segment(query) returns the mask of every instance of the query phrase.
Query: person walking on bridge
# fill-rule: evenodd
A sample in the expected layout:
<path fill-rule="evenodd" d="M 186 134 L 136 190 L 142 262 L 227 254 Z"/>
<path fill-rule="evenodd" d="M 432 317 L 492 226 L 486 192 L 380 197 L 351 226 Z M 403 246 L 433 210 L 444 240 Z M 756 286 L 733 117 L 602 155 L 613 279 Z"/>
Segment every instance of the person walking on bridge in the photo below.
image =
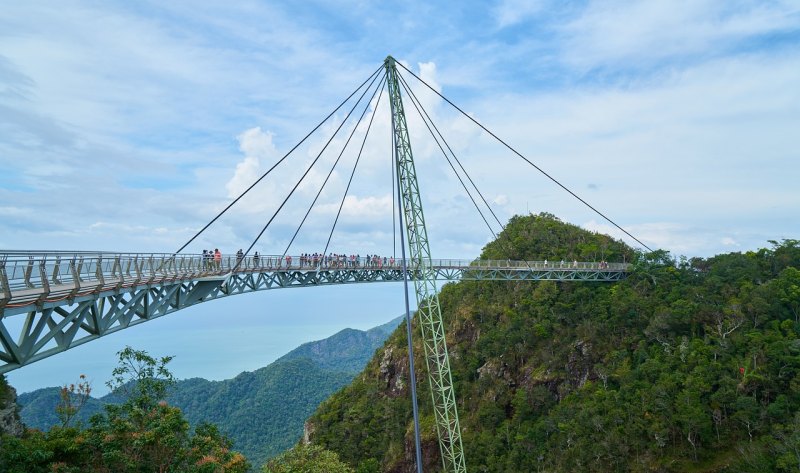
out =
<path fill-rule="evenodd" d="M 217 270 L 221 269 L 221 263 L 222 255 L 219 249 L 218 248 L 214 250 L 214 265 Z"/>

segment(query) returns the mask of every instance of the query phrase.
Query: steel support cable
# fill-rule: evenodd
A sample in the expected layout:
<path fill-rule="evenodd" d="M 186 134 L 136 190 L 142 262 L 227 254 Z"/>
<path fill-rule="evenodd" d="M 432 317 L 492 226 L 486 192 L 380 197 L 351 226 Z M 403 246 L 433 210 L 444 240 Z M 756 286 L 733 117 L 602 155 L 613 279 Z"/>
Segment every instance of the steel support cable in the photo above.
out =
<path fill-rule="evenodd" d="M 412 98 L 412 104 L 415 100 L 419 103 L 418 114 L 420 109 L 424 112 L 427 119 L 434 128 L 462 170 L 497 222 L 502 230 L 505 230 L 505 226 L 501 223 L 476 185 L 466 170 L 462 165 L 442 134 L 436 126 L 432 119 L 423 106 L 421 102 L 416 96 L 411 88 L 402 76 L 398 74 L 398 77 L 404 88 Z M 499 234 L 495 233 L 484 216 L 478 208 L 479 213 L 489 228 L 496 240 L 501 241 Z M 505 241 L 505 245 L 509 258 L 513 252 L 510 241 Z M 459 179 L 472 200 L 472 198 L 463 182 L 459 177 L 458 173 L 448 159 L 451 168 Z M 525 264 L 530 270 L 533 270 L 526 259 Z M 478 207 L 473 198 L 473 204 Z"/>
<path fill-rule="evenodd" d="M 328 238 L 322 254 L 323 259 L 327 253 L 331 239 L 337 224 L 346 198 L 358 165 L 363 152 L 364 147 L 376 114 L 374 111 L 370 118 L 367 129 L 365 132 L 363 140 L 356 159 L 343 196 Z M 375 110 L 377 110 L 381 100 L 383 92 L 382 86 L 376 103 Z"/>
<path fill-rule="evenodd" d="M 519 157 L 525 161 L 549 179 L 582 203 L 642 246 L 652 252 L 652 249 L 615 222 L 572 191 L 560 182 L 531 161 L 467 113 L 439 92 L 401 63 L 397 62 L 397 64 L 409 73 L 462 114 L 494 138 Z"/>
<path fill-rule="evenodd" d="M 261 230 L 255 239 L 244 253 L 246 256 L 257 243 L 263 234 L 279 213 L 322 155 L 332 141 L 337 135 L 366 94 L 375 82 L 378 77 L 376 74 L 371 83 L 364 89 L 364 91 L 326 143 L 298 181 L 269 220 Z M 236 265 L 231 270 L 236 271 L 245 258 L 239 258 Z"/>
<path fill-rule="evenodd" d="M 458 165 L 465 175 L 485 205 L 501 228 L 504 229 L 505 227 L 499 219 L 475 183 L 458 158 L 445 138 L 423 106 L 420 100 L 416 96 L 411 88 L 402 76 L 398 74 L 398 76 L 404 87 L 412 98 L 418 102 L 421 109 L 434 129 L 441 139 Z"/>
<path fill-rule="evenodd" d="M 382 69 L 384 65 L 381 65 L 328 115 L 307 134 L 278 161 L 264 173 L 244 191 L 230 203 L 188 241 L 174 253 L 179 253 L 195 240 L 201 234 L 242 198 L 279 165 L 301 145 L 329 119 L 363 87 Z"/>
<path fill-rule="evenodd" d="M 391 189 L 392 199 L 392 213 L 393 247 L 393 252 L 392 256 L 396 258 L 397 254 L 397 235 L 395 217 L 396 217 L 395 212 L 396 199 L 395 196 L 395 160 L 394 156 L 395 144 L 395 139 L 394 132 L 392 132 L 392 136 L 391 143 L 392 149 L 389 154 L 392 161 L 391 165 L 392 181 Z"/>
<path fill-rule="evenodd" d="M 356 130 L 366 114 L 370 104 L 377 94 L 378 90 L 382 88 L 385 78 L 385 73 L 372 95 L 372 96 L 365 106 L 364 110 L 353 128 L 341 150 L 320 188 L 287 246 L 282 256 L 285 257 L 298 234 L 329 180 L 354 135 Z"/>
<path fill-rule="evenodd" d="M 456 170 L 441 144 L 420 110 L 421 104 L 418 106 L 405 83 L 401 80 L 400 84 L 412 98 L 412 103 L 425 124 L 431 135 L 439 148 L 467 194 L 481 217 L 482 218 L 492 234 L 497 238 L 497 235 L 492 228 L 462 179 Z"/>

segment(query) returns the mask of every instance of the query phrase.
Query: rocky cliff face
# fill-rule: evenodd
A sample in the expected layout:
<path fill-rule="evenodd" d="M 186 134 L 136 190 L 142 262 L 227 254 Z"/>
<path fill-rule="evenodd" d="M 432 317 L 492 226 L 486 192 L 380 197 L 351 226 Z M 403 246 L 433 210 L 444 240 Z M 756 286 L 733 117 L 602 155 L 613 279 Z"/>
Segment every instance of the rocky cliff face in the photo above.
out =
<path fill-rule="evenodd" d="M 7 384 L 3 376 L 0 380 L 0 434 L 6 434 L 16 436 L 21 436 L 24 431 L 24 426 L 20 419 L 18 411 L 19 409 L 16 403 L 17 394 L 14 388 Z"/>

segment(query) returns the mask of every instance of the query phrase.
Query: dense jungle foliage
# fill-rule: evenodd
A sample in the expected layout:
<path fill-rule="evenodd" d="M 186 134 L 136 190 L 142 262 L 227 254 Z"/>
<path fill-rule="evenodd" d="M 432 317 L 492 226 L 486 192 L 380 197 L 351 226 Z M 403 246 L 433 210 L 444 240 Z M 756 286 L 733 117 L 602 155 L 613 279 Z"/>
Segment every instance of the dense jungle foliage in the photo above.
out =
<path fill-rule="evenodd" d="M 308 358 L 278 361 L 253 372 L 245 372 L 230 380 L 215 382 L 199 379 L 183 381 L 180 390 L 175 390 L 168 399 L 181 408 L 192 425 L 198 425 L 204 422 L 212 423 L 233 440 L 235 448 L 240 451 L 256 466 L 294 445 L 302 436 L 304 421 L 324 399 L 337 389 L 348 384 L 353 378 L 353 373 L 328 371 L 321 368 Z"/>
<path fill-rule="evenodd" d="M 338 459 L 338 455 L 315 445 L 299 444 L 267 462 L 262 468 L 262 473 L 353 473 L 352 469 Z"/>
<path fill-rule="evenodd" d="M 45 432 L 33 429 L 27 429 L 21 438 L 3 434 L 0 440 L 0 471 L 8 473 L 129 473 L 162 472 L 211 473 L 246 473 L 250 467 L 244 456 L 231 450 L 231 443 L 214 425 L 205 423 L 192 430 L 180 410 L 164 401 L 169 386 L 175 381 L 166 366 L 171 357 L 157 359 L 129 347 L 119 352 L 119 363 L 108 386 L 121 398 L 121 404 L 105 404 L 103 412 L 93 416 L 86 427 L 79 423 L 73 423 L 76 414 L 92 390 L 85 381 L 63 388 L 62 402 L 56 407 L 61 424 Z"/>
<path fill-rule="evenodd" d="M 325 398 L 351 381 L 399 324 L 399 318 L 366 331 L 345 329 L 325 339 L 303 344 L 269 365 L 252 372 L 244 372 L 229 380 L 214 381 L 198 378 L 177 381 L 171 385 L 165 399 L 172 406 L 179 408 L 191 427 L 212 423 L 233 442 L 233 448 L 245 455 L 252 465 L 260 465 L 294 445 L 302 435 L 304 422 Z M 47 431 L 64 424 L 58 409 L 62 399 L 62 388 L 53 387 L 22 394 L 18 398 L 22 419 L 27 427 Z M 104 412 L 106 404 L 121 404 L 124 400 L 112 393 L 99 398 L 86 396 L 70 422 L 74 425 L 78 422 L 88 425 L 91 416 Z M 0 383 L 0 396 L 5 385 Z"/>
<path fill-rule="evenodd" d="M 244 372 L 229 380 L 217 381 L 195 378 L 177 381 L 170 388 L 165 400 L 180 410 L 191 428 L 208 423 L 215 425 L 252 464 L 259 465 L 294 445 L 302 435 L 304 421 L 326 397 L 351 381 L 356 373 L 326 370 L 308 358 L 285 358 L 252 372 Z M 37 391 L 20 395 L 17 402 L 21 407 L 22 419 L 27 427 L 47 431 L 62 425 L 57 408 L 61 401 L 60 388 L 44 388 Z M 114 393 L 98 398 L 89 397 L 76 415 L 75 421 L 87 424 L 93 415 L 104 412 L 105 406 L 122 402 Z"/>
<path fill-rule="evenodd" d="M 326 370 L 307 358 L 295 358 L 276 361 L 268 366 L 251 372 L 244 372 L 229 380 L 217 381 L 195 378 L 178 381 L 172 385 L 165 399 L 172 406 L 179 408 L 190 427 L 211 423 L 233 442 L 233 447 L 244 455 L 255 466 L 293 446 L 302 435 L 304 421 L 325 398 L 351 381 L 356 373 Z M 61 401 L 60 388 L 46 388 L 20 395 L 17 402 L 21 407 L 22 420 L 27 427 L 47 431 L 62 425 L 57 408 Z M 74 418 L 86 426 L 93 415 L 104 412 L 105 406 L 121 403 L 119 397 L 112 393 L 99 398 L 88 398 Z"/>
<path fill-rule="evenodd" d="M 675 260 L 663 250 L 641 255 L 606 236 L 590 233 L 547 214 L 513 218 L 499 238 L 485 247 L 482 258 L 508 259 L 633 262 L 633 272 L 619 283 L 577 282 L 462 282 L 445 286 L 440 295 L 468 469 L 476 472 L 800 472 L 800 241 L 771 242 L 772 248 L 712 257 Z M 405 327 L 401 326 L 352 384 L 330 397 L 310 420 L 313 443 L 334 452 L 356 471 L 411 471 L 414 444 L 408 392 Z M 416 341 L 415 349 L 426 472 L 442 470 L 424 368 L 423 347 Z"/>

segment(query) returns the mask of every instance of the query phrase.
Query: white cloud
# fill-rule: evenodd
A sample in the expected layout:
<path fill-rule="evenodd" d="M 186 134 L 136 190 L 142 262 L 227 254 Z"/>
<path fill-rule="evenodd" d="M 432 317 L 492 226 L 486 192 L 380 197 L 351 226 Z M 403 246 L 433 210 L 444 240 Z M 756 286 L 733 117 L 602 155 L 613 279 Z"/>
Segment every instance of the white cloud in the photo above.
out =
<path fill-rule="evenodd" d="M 392 205 L 393 201 L 392 196 L 387 194 L 383 196 L 368 196 L 361 198 L 355 195 L 348 195 L 344 200 L 342 207 L 342 213 L 343 221 L 347 221 L 352 222 L 357 221 L 366 223 L 376 221 L 381 221 L 386 220 L 386 216 L 392 213 Z M 332 215 L 336 214 L 339 208 L 339 203 L 331 203 L 320 206 L 320 210 L 325 213 Z"/>
<path fill-rule="evenodd" d="M 614 64 L 626 67 L 625 62 L 635 64 L 639 62 L 649 63 L 682 55 L 705 54 L 724 50 L 730 46 L 751 37 L 796 29 L 800 24 L 797 5 L 790 2 L 721 2 L 713 0 L 672 1 L 668 0 L 639 0 L 635 1 L 593 1 L 577 18 L 565 25 L 562 31 L 566 37 L 564 60 L 579 67 L 594 67 Z"/>
<path fill-rule="evenodd" d="M 246 130 L 236 137 L 239 142 L 239 148 L 245 155 L 244 159 L 237 164 L 233 177 L 226 184 L 229 198 L 235 198 L 251 185 L 265 172 L 270 161 L 277 159 L 278 153 L 273 142 L 273 134 L 269 132 L 263 132 L 259 126 Z"/>
<path fill-rule="evenodd" d="M 546 171 L 579 193 L 591 182 L 601 189 L 583 197 L 614 218 L 635 222 L 662 221 L 735 228 L 760 237 L 747 240 L 747 245 L 760 244 L 785 225 L 787 215 L 796 215 L 800 198 L 790 181 L 798 169 L 792 137 L 800 125 L 800 90 L 790 84 L 800 83 L 800 57 L 796 54 L 767 57 L 751 55 L 709 62 L 634 88 L 611 87 L 549 92 L 533 96 L 520 95 L 484 102 L 479 118 Z M 583 221 L 588 217 L 579 215 L 580 204 L 514 156 L 483 140 L 469 150 L 473 156 L 494 156 L 489 160 L 468 160 L 478 165 L 475 175 L 502 175 L 502 181 L 492 180 L 515 203 L 514 212 L 525 213 L 525 202 L 573 221 Z M 688 238 L 676 243 L 675 251 L 709 252 L 707 241 Z M 710 240 L 719 243 L 721 235 Z M 699 244 L 693 250 L 689 242 Z"/>
<path fill-rule="evenodd" d="M 768 235 L 787 228 L 778 215 L 791 215 L 800 199 L 789 180 L 795 165 L 791 135 L 798 126 L 800 63 L 796 51 L 751 47 L 727 54 L 742 41 L 795 28 L 799 17 L 791 3 L 647 2 L 596 2 L 569 8 L 543 2 L 506 2 L 474 13 L 490 23 L 511 26 L 533 19 L 553 35 L 517 35 L 515 27 L 469 39 L 420 19 L 408 28 L 430 28 L 441 33 L 424 48 L 409 48 L 403 64 L 415 64 L 420 76 L 470 111 L 549 172 L 574 189 L 599 188 L 590 201 L 614 216 L 633 222 L 659 221 L 729 225 L 735 217 Z M 0 163 L 16 185 L 52 194 L 33 198 L 8 188 L 1 199 L 25 210 L 15 220 L 69 221 L 89 226 L 82 214 L 110 216 L 133 200 L 128 218 L 152 222 L 153 228 L 190 228 L 206 221 L 259 176 L 324 113 L 322 104 L 335 104 L 366 70 L 376 67 L 373 51 L 351 47 L 343 56 L 329 30 L 308 28 L 294 20 L 290 7 L 252 4 L 247 11 L 200 4 L 189 12 L 173 4 L 147 14 L 113 6 L 74 7 L 66 13 L 38 4 L 16 4 L 0 13 L 13 28 L 4 30 L 0 108 Z M 479 186 L 506 213 L 545 210 L 574 221 L 586 221 L 586 213 L 530 168 L 508 157 L 465 118 L 450 110 L 435 94 L 406 77 Z M 453 208 L 475 221 L 461 224 L 466 235 L 483 226 L 407 98 L 406 108 L 428 220 L 435 232 L 435 219 L 453 216 Z M 325 137 L 306 147 L 253 191 L 222 225 L 219 238 L 242 238 L 267 218 L 310 163 Z M 387 166 L 388 106 L 384 95 L 350 195 L 379 208 L 391 175 Z M 336 157 L 323 156 L 285 208 L 286 220 L 303 214 Z M 658 67 L 642 76 L 629 75 L 612 85 L 557 68 L 564 63 L 583 69 L 602 65 L 613 73 L 643 59 Z M 343 194 L 353 157 L 346 155 L 320 198 L 320 205 L 335 206 Z M 52 205 L 55 191 L 60 202 L 85 202 L 81 211 Z M 371 15 L 370 31 L 379 31 L 390 16 Z M 180 11 L 191 21 L 166 21 L 166 15 Z M 314 212 L 306 226 L 313 229 L 326 226 L 314 220 Z M 554 79 L 540 89 L 542 71 Z M 736 236 L 736 241 L 747 246 L 753 239 Z M 263 17 L 280 19 L 263 28 Z M 336 138 L 330 148 L 341 146 L 345 138 Z"/>
<path fill-rule="evenodd" d="M 499 28 L 503 28 L 514 25 L 523 21 L 542 12 L 545 7 L 545 2 L 541 0 L 502 0 L 495 8 L 494 14 Z"/>
<path fill-rule="evenodd" d="M 7 217 L 20 216 L 25 215 L 25 209 L 21 207 L 13 206 L 0 206 L 0 215 Z"/>
<path fill-rule="evenodd" d="M 689 250 L 702 247 L 705 239 L 697 233 L 697 229 L 677 222 L 653 222 L 641 224 L 623 225 L 623 228 L 654 250 L 659 249 L 666 249 L 679 254 L 685 254 Z M 609 235 L 626 242 L 630 246 L 647 251 L 617 228 L 609 224 L 591 220 L 581 226 L 588 230 Z"/>
<path fill-rule="evenodd" d="M 738 242 L 733 238 L 729 237 L 725 237 L 721 239 L 721 244 L 725 246 L 740 246 Z"/>

